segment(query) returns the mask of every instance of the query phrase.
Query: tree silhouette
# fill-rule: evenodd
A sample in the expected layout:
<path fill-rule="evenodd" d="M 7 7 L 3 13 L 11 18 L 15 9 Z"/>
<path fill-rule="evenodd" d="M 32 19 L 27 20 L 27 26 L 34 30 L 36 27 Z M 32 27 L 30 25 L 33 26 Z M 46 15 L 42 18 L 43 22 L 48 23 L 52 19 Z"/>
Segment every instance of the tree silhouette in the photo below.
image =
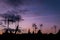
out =
<path fill-rule="evenodd" d="M 5 18 L 2 20 L 6 22 L 4 23 L 7 24 L 7 28 L 9 31 L 9 26 L 10 22 L 15 23 L 13 22 L 17 22 L 19 26 L 19 22 L 24 19 L 21 18 L 21 15 L 19 15 L 12 13 L 13 14 L 9 13 L 5 13 L 7 14 L 2 14 L 1 17 Z"/>
<path fill-rule="evenodd" d="M 6 13 L 7 14 L 3 14 L 0 16 L 4 18 L 2 21 L 6 22 L 4 23 L 7 24 L 7 28 L 9 28 L 9 22 L 12 22 L 13 20 L 14 14 L 10 14 Z"/>
<path fill-rule="evenodd" d="M 31 33 L 29 28 L 28 30 L 28 34 L 30 34 Z"/>
<path fill-rule="evenodd" d="M 53 32 L 53 27 L 51 27 L 51 32 Z"/>
<path fill-rule="evenodd" d="M 40 24 L 40 30 L 42 30 L 43 24 Z"/>
<path fill-rule="evenodd" d="M 57 26 L 55 24 L 54 26 L 55 32 L 56 34 L 56 30 Z"/>
<path fill-rule="evenodd" d="M 36 33 L 37 25 L 35 23 L 31 26 L 33 27 L 33 31 L 35 31 Z"/>
<path fill-rule="evenodd" d="M 19 26 L 19 24 L 16 28 L 15 33 L 16 35 L 16 33 L 19 29 L 18 30 Z"/>

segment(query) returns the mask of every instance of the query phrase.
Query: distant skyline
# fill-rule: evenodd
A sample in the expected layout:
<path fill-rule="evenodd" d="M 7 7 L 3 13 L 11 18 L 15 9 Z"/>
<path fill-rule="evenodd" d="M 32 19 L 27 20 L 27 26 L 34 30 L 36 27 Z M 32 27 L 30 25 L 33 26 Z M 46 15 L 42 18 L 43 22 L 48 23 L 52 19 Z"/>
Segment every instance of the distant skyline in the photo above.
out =
<path fill-rule="evenodd" d="M 42 24 L 43 24 L 43 28 L 42 31 L 44 32 L 51 32 L 51 26 L 52 28 L 55 24 L 57 27 L 57 29 L 60 29 L 60 0 L 0 0 L 0 14 L 3 14 L 8 13 L 9 10 L 12 14 L 13 13 L 21 15 L 24 20 L 25 21 L 21 21 L 20 23 L 20 27 L 29 29 L 30 28 L 31 28 L 33 23 L 36 23 L 38 28 L 39 28 L 39 25 Z M 13 25 L 15 24 L 11 25 L 11 26 L 15 26 Z M 10 28 L 14 28 L 16 27 L 12 27 Z M 3 28 L 2 26 L 1 28 Z M 48 30 L 49 31 L 47 31 L 47 30 Z"/>

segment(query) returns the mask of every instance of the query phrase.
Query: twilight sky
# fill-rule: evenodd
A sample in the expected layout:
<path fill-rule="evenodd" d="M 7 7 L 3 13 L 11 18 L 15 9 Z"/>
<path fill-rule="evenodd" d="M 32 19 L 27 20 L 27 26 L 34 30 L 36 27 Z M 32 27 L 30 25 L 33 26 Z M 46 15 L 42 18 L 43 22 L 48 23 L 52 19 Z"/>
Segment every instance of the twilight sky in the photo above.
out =
<path fill-rule="evenodd" d="M 52 25 L 57 25 L 57 28 L 60 28 L 60 0 L 0 0 L 0 14 L 3 14 L 8 13 L 9 10 L 12 14 L 13 13 L 21 15 L 24 20 L 25 21 L 20 22 L 20 26 L 23 28 L 31 28 L 33 23 L 36 23 L 38 26 L 37 27 L 39 28 L 39 25 L 42 24 L 43 24 L 43 30 L 42 28 L 43 32 L 47 32 L 47 30 L 52 31 L 51 30 L 50 28 L 54 26 Z M 16 27 L 12 27 L 10 28 L 14 28 Z M 13 23 L 13 25 L 14 25 L 14 24 Z M 47 28 L 48 28 L 49 29 L 47 29 Z"/>

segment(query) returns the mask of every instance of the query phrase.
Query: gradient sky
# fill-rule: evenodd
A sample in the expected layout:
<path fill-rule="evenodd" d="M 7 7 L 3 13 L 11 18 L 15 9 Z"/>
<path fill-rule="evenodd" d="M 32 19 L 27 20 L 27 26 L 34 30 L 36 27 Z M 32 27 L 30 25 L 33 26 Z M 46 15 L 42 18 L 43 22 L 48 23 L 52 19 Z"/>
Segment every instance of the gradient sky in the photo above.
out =
<path fill-rule="evenodd" d="M 54 26 L 55 25 L 57 25 L 57 28 L 60 29 L 60 0 L 0 0 L 0 14 L 8 13 L 6 12 L 9 11 L 14 13 L 17 12 L 17 14 L 21 15 L 24 20 L 25 21 L 20 22 L 20 27 L 25 28 L 31 28 L 33 23 L 36 23 L 38 26 L 37 27 L 39 28 L 39 25 L 42 24 L 43 24 L 43 32 L 49 32 L 46 30 L 52 31 L 51 30 L 50 28 Z M 10 28 L 14 28 L 16 27 L 12 27 Z M 13 12 L 14 11 L 16 12 Z M 49 29 L 47 29 L 47 28 L 48 28 Z"/>

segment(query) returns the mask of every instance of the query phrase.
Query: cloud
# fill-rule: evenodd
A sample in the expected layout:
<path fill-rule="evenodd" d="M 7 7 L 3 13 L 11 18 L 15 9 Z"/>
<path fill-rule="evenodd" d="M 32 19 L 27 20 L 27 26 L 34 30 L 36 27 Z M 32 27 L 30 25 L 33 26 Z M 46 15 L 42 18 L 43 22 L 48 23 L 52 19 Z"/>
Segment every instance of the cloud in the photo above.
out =
<path fill-rule="evenodd" d="M 11 8 L 14 9 L 16 12 L 17 10 L 21 12 L 19 13 L 25 12 L 25 10 L 20 10 L 24 8 L 31 10 L 34 14 L 39 15 L 51 15 L 49 14 L 53 15 L 58 14 L 59 16 L 60 12 L 60 10 L 59 12 L 60 8 L 59 3 L 60 5 L 59 0 L 54 0 L 56 1 L 52 0 L 3 0 L 5 4 L 8 4 L 6 5 L 7 9 L 9 9 L 8 5 L 11 6 L 10 10 Z M 22 5 L 24 6 L 21 6 Z M 4 7 L 3 6 L 3 8 L 4 8 Z M 19 8 L 20 8 L 20 9 L 19 10 Z"/>
<path fill-rule="evenodd" d="M 15 7 L 23 4 L 22 1 L 23 0 L 4 0 L 2 1 L 8 5 L 13 6 Z"/>
<path fill-rule="evenodd" d="M 42 3 L 44 1 L 40 0 L 0 0 L 2 2 L 6 3 L 8 5 L 16 7 L 22 5 L 37 5 L 38 3 Z"/>

